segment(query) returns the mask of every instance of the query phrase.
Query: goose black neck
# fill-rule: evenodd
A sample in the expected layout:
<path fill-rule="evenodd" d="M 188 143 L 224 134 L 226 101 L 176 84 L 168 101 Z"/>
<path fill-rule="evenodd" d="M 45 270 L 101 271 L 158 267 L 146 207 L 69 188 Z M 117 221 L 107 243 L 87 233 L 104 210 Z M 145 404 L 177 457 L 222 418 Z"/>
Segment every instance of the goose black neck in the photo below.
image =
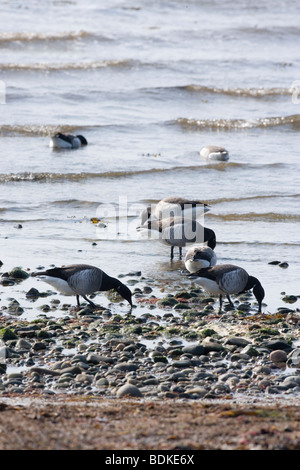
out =
<path fill-rule="evenodd" d="M 101 288 L 102 291 L 107 291 L 112 289 L 116 289 L 118 287 L 122 284 L 119 280 L 106 274 L 107 273 L 103 273 Z"/>
<path fill-rule="evenodd" d="M 247 288 L 247 290 L 253 289 L 253 293 L 256 298 L 259 305 L 259 311 L 261 311 L 262 300 L 264 299 L 265 293 L 265 292 L 259 280 L 256 278 L 252 276 L 249 276 L 246 288 Z"/>

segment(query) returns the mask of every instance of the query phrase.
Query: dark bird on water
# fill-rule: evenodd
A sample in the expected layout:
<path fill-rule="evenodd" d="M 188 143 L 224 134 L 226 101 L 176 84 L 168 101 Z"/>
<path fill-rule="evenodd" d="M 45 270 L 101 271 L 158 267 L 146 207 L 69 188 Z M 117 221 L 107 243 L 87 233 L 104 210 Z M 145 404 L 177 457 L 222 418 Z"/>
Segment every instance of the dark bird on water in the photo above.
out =
<path fill-rule="evenodd" d="M 224 264 L 202 269 L 189 275 L 195 277 L 195 282 L 196 282 L 207 291 L 213 295 L 219 295 L 220 312 L 222 308 L 222 299 L 223 295 L 226 295 L 231 307 L 234 308 L 233 304 L 230 297 L 231 294 L 240 294 L 253 289 L 253 293 L 258 303 L 258 313 L 261 313 L 262 302 L 264 298 L 265 294 L 263 287 L 258 279 L 248 274 L 246 270 L 238 266 L 228 264 Z"/>
<path fill-rule="evenodd" d="M 113 289 L 132 306 L 132 294 L 129 288 L 120 281 L 119 280 L 108 275 L 102 270 L 94 266 L 83 264 L 76 264 L 72 265 L 52 268 L 45 271 L 32 273 L 32 276 L 40 278 L 49 284 L 61 293 L 65 295 L 75 295 L 77 299 L 77 305 L 79 308 L 80 304 L 79 297 L 82 297 L 94 308 L 98 307 L 86 296 L 99 291 L 107 291 Z"/>

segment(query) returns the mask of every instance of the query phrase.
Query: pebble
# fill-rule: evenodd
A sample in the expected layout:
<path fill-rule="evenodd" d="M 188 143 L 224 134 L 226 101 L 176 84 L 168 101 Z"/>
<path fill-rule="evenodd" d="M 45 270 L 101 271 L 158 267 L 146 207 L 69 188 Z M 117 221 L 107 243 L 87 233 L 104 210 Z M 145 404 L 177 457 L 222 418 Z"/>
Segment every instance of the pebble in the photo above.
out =
<path fill-rule="evenodd" d="M 275 350 L 271 352 L 270 356 L 270 360 L 274 363 L 283 363 L 287 361 L 287 355 L 285 351 L 283 350 Z"/>
<path fill-rule="evenodd" d="M 139 388 L 134 385 L 126 383 L 117 390 L 117 396 L 120 397 L 130 396 L 133 397 L 141 397 L 143 396 L 142 393 Z"/>

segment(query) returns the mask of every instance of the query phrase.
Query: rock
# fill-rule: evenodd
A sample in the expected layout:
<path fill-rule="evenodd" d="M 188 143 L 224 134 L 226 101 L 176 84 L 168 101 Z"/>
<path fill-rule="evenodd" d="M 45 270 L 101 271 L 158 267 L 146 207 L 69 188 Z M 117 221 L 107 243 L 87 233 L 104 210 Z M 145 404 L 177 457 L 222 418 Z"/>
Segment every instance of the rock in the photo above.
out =
<path fill-rule="evenodd" d="M 178 303 L 174 306 L 174 310 L 182 310 L 191 309 L 191 307 L 187 304 L 189 303 Z"/>
<path fill-rule="evenodd" d="M 26 293 L 26 297 L 29 298 L 38 298 L 40 295 L 39 291 L 37 289 L 33 288 L 32 288 Z"/>
<path fill-rule="evenodd" d="M 279 268 L 280 267 L 284 269 L 288 268 L 289 266 L 290 265 L 286 262 L 283 262 L 279 264 Z"/>
<path fill-rule="evenodd" d="M 289 343 L 282 340 L 270 340 L 272 341 L 267 341 L 262 343 L 261 346 L 272 350 L 286 350 L 284 351 L 289 352 L 293 349 Z"/>
<path fill-rule="evenodd" d="M 120 387 L 117 392 L 117 396 L 120 397 L 128 396 L 135 397 L 141 397 L 143 396 L 139 388 L 134 385 L 126 383 L 126 384 Z"/>
<path fill-rule="evenodd" d="M 110 363 L 110 364 L 114 363 L 114 359 L 103 355 L 93 354 L 95 353 L 89 353 L 86 358 L 87 362 L 90 362 L 94 364 L 98 364 L 102 362 L 105 363 Z"/>
<path fill-rule="evenodd" d="M 160 299 L 157 303 L 156 302 L 157 307 L 163 307 L 161 308 L 168 307 L 172 307 L 177 304 L 177 300 L 175 298 L 171 297 L 169 298 Z"/>
<path fill-rule="evenodd" d="M 295 303 L 298 299 L 298 297 L 294 295 L 286 295 L 281 299 L 286 303 Z"/>
<path fill-rule="evenodd" d="M 205 350 L 205 354 L 212 351 L 216 351 L 217 352 L 222 351 L 225 349 L 223 345 L 217 341 L 210 337 L 206 337 L 202 342 L 203 347 L 204 345 Z"/>
<path fill-rule="evenodd" d="M 250 344 L 246 345 L 241 351 L 241 353 L 246 354 L 251 357 L 255 357 L 260 355 L 259 351 L 258 351 Z"/>
<path fill-rule="evenodd" d="M 16 350 L 20 349 L 29 350 L 31 349 L 31 344 L 30 342 L 25 340 L 21 338 L 17 341 L 15 348 Z"/>
<path fill-rule="evenodd" d="M 199 344 L 194 344 L 190 345 L 187 345 L 183 347 L 182 352 L 184 353 L 188 353 L 193 355 L 200 356 L 205 354 L 205 348 L 203 345 Z"/>
<path fill-rule="evenodd" d="M 228 344 L 232 345 L 241 346 L 241 347 L 246 346 L 251 343 L 250 342 L 250 341 L 242 337 L 236 336 L 231 336 L 227 338 L 224 343 L 225 345 Z"/>
<path fill-rule="evenodd" d="M 15 267 L 8 273 L 10 278 L 21 280 L 23 280 L 27 279 L 30 275 L 25 271 L 19 267 Z"/>
<path fill-rule="evenodd" d="M 126 372 L 131 371 L 136 371 L 139 367 L 139 365 L 131 363 L 120 363 L 116 365 L 115 364 L 114 369 Z"/>
<path fill-rule="evenodd" d="M 279 363 L 286 362 L 287 360 L 287 355 L 285 351 L 283 350 L 275 350 L 270 353 L 270 360 L 274 363 Z"/>
<path fill-rule="evenodd" d="M 0 337 L 4 342 L 7 341 L 15 339 L 19 338 L 18 337 L 11 329 L 7 328 L 4 328 L 0 330 Z"/>

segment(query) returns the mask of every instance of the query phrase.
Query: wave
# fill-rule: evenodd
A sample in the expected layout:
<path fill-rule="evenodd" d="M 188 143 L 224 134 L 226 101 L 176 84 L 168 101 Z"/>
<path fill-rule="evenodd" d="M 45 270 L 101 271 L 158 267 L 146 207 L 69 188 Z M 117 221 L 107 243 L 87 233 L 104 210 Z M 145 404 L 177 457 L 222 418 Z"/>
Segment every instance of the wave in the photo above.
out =
<path fill-rule="evenodd" d="M 190 84 L 177 88 L 193 93 L 203 93 L 223 95 L 230 96 L 237 96 L 259 98 L 274 96 L 282 96 L 291 95 L 294 91 L 290 88 L 279 87 L 267 88 L 238 88 L 222 88 L 212 87 L 201 85 Z"/>
<path fill-rule="evenodd" d="M 285 166 L 280 163 L 275 163 L 260 165 L 259 164 L 255 165 L 231 162 L 222 163 L 204 165 L 180 166 L 160 168 L 153 168 L 137 170 L 121 170 L 109 171 L 98 173 L 85 172 L 77 173 L 56 173 L 42 172 L 40 173 L 28 172 L 5 174 L 0 174 L 0 183 L 17 182 L 61 182 L 65 181 L 74 182 L 82 181 L 91 179 L 108 178 L 113 179 L 141 175 L 162 173 L 169 172 L 180 172 L 201 169 L 201 171 L 207 170 L 224 171 L 227 169 L 254 168 L 261 170 L 262 166 L 270 168 Z"/>
<path fill-rule="evenodd" d="M 86 70 L 103 68 L 108 67 L 122 67 L 131 66 L 133 62 L 131 59 L 124 59 L 122 60 L 104 60 L 100 61 L 84 62 L 54 63 L 42 62 L 26 64 L 6 63 L 0 64 L 0 71 L 51 71 L 80 70 Z"/>
<path fill-rule="evenodd" d="M 205 119 L 179 118 L 168 123 L 171 125 L 178 125 L 185 129 L 191 130 L 210 129 L 221 129 L 225 130 L 240 129 L 265 128 L 269 128 L 290 125 L 297 128 L 300 127 L 300 114 L 293 114 L 295 115 L 284 116 L 270 117 L 251 119 Z"/>
<path fill-rule="evenodd" d="M 283 222 L 300 223 L 300 214 L 289 214 L 274 212 L 261 213 L 251 212 L 248 213 L 240 213 L 218 214 L 212 214 L 209 218 L 213 219 L 225 221 L 251 221 L 256 222 L 254 221 L 275 222 Z"/>
<path fill-rule="evenodd" d="M 96 37 L 98 40 L 102 40 L 107 41 L 111 39 L 109 37 L 98 35 L 100 34 L 94 35 L 93 33 L 82 30 L 77 31 L 65 31 L 52 33 L 34 32 L 0 32 L 0 44 L 11 43 L 24 43 L 45 42 L 70 41 L 74 41 L 84 39 L 92 39 Z"/>
<path fill-rule="evenodd" d="M 239 202 L 256 200 L 275 199 L 279 199 L 300 198 L 300 194 L 275 194 L 269 193 L 271 194 L 263 195 L 258 195 L 242 197 L 234 198 L 236 197 L 227 197 L 216 199 L 210 199 L 207 203 L 212 206 L 217 204 L 226 203 Z"/>
<path fill-rule="evenodd" d="M 0 135 L 3 136 L 19 135 L 30 136 L 41 136 L 48 137 L 58 132 L 67 133 L 71 133 L 76 131 L 82 129 L 82 126 L 72 125 L 64 125 L 60 126 L 54 125 L 34 125 L 27 124 L 29 125 L 0 125 Z"/>

